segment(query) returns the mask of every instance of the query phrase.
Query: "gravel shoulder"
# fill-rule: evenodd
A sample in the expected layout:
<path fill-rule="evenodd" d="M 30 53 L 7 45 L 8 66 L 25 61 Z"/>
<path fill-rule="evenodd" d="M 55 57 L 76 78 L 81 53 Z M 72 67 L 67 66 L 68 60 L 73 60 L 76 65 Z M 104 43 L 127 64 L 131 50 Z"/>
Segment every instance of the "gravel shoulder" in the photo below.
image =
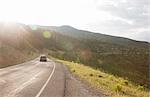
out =
<path fill-rule="evenodd" d="M 66 65 L 63 65 L 63 66 L 65 73 L 66 80 L 65 83 L 65 97 L 110 97 L 108 96 L 107 95 L 102 93 L 103 92 L 99 90 L 90 86 L 89 83 L 88 83 L 85 81 L 80 79 L 79 77 L 72 74 L 71 73 Z"/>

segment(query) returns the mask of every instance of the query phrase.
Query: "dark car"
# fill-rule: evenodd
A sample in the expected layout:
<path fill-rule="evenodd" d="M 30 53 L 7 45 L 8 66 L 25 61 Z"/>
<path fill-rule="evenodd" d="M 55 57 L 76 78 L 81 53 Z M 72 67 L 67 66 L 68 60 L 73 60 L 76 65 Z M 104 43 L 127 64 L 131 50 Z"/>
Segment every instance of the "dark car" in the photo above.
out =
<path fill-rule="evenodd" d="M 40 57 L 40 61 L 42 62 L 46 62 L 47 61 L 47 57 L 44 55 Z"/>

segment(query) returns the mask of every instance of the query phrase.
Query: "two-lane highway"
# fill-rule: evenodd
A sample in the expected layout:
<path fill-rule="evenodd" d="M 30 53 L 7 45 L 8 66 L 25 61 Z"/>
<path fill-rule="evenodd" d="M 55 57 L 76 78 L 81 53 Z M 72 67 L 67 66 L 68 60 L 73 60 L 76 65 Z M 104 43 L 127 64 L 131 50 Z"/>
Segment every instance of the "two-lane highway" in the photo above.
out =
<path fill-rule="evenodd" d="M 105 97 L 103 96 L 95 96 L 95 94 L 93 95 L 90 91 L 89 93 L 88 88 L 84 88 L 87 86 L 83 84 L 83 83 L 72 76 L 66 66 L 58 62 L 53 61 L 49 59 L 48 60 L 47 62 L 39 62 L 39 57 L 35 59 L 28 62 L 27 62 L 13 66 L 12 66 L 5 68 L 0 69 L 0 97 Z"/>
<path fill-rule="evenodd" d="M 56 64 L 56 63 L 50 60 L 47 61 L 49 62 L 41 62 L 40 63 L 39 58 L 37 58 L 33 60 L 25 63 L 9 67 L 1 69 L 0 70 L 0 97 L 45 97 L 56 96 L 63 97 L 64 93 L 64 76 L 63 72 L 60 72 L 63 70 L 60 70 L 56 72 L 56 69 L 60 69 L 58 68 L 61 66 L 57 64 L 57 68 L 56 68 Z M 55 82 L 51 82 L 55 78 L 52 79 L 54 72 L 55 72 L 55 77 L 56 76 L 59 75 L 59 86 L 57 82 L 57 78 L 56 80 Z M 56 88 L 57 85 L 60 89 Z M 52 84 L 50 84 L 49 85 L 50 81 Z M 50 86 L 50 89 L 46 89 L 49 88 Z M 61 76 L 62 74 L 63 76 Z M 56 74 L 57 73 L 59 74 Z M 58 93 L 55 93 L 56 92 Z"/>

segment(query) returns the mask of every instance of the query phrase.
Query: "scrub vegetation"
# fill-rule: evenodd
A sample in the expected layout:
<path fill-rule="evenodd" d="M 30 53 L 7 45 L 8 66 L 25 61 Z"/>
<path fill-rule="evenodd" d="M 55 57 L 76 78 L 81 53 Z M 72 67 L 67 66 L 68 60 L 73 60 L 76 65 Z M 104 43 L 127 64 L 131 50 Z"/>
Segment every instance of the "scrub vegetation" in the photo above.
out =
<path fill-rule="evenodd" d="M 83 64 L 76 63 L 62 60 L 54 59 L 65 64 L 69 67 L 69 69 L 73 74 L 77 76 L 83 80 L 86 80 L 91 86 L 99 89 L 103 91 L 108 95 L 114 97 L 149 97 L 150 95 L 148 90 L 145 90 L 144 86 L 137 85 L 133 83 L 128 80 L 121 77 L 115 76 L 111 74 L 105 72 L 99 69 L 94 69 L 90 67 Z"/>

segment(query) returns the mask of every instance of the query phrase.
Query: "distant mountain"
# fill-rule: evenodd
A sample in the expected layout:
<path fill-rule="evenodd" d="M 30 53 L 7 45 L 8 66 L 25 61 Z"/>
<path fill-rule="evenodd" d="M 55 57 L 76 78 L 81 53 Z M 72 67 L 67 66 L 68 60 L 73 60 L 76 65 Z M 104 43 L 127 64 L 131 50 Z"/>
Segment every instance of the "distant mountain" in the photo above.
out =
<path fill-rule="evenodd" d="M 9 28 L 7 25 L 4 32 L 4 27 L 1 23 L 0 26 L 0 64 L 2 64 L 3 56 L 7 57 L 8 60 L 9 56 L 17 54 L 17 56 L 21 56 L 18 52 L 22 53 L 22 55 L 26 54 L 27 53 L 47 53 L 52 56 L 62 59 L 76 62 L 83 63 L 92 67 L 95 68 L 104 70 L 106 72 L 111 73 L 115 75 L 124 77 L 142 85 L 150 85 L 149 82 L 149 67 L 150 63 L 149 59 L 150 49 L 150 43 L 146 42 L 137 41 L 121 37 L 117 37 L 98 33 L 88 32 L 90 31 L 79 30 L 70 26 L 62 26 L 58 27 L 54 26 L 45 26 L 33 25 L 13 24 L 17 26 L 10 26 L 13 28 Z M 3 50 L 5 50 L 8 49 L 7 51 L 3 52 Z M 14 58 L 13 56 L 12 59 Z"/>
<path fill-rule="evenodd" d="M 99 40 L 99 41 L 112 43 L 113 42 L 114 44 L 118 44 L 123 46 L 132 45 L 137 46 L 141 45 L 139 46 L 144 46 L 149 42 L 136 41 L 131 39 L 120 37 L 116 37 L 112 36 L 99 33 L 90 32 L 90 31 L 79 30 L 70 26 L 62 26 L 58 27 L 54 27 L 50 28 L 57 32 L 59 32 L 63 34 L 68 35 L 72 37 L 78 38 L 93 39 Z"/>
<path fill-rule="evenodd" d="M 148 70 L 149 64 L 149 52 L 150 45 L 148 42 L 136 41 L 134 40 L 121 37 L 118 37 L 96 33 L 91 32 L 77 29 L 69 26 L 64 26 L 56 27 L 52 26 L 54 27 L 45 27 L 47 28 L 51 31 L 56 33 L 57 41 L 56 43 L 58 52 L 53 55 L 63 59 L 68 60 L 79 62 L 89 65 L 95 68 L 99 68 L 103 69 L 107 72 L 126 77 L 134 81 L 139 83 L 144 84 L 149 82 L 148 78 L 149 78 L 148 74 L 149 68 Z"/>

